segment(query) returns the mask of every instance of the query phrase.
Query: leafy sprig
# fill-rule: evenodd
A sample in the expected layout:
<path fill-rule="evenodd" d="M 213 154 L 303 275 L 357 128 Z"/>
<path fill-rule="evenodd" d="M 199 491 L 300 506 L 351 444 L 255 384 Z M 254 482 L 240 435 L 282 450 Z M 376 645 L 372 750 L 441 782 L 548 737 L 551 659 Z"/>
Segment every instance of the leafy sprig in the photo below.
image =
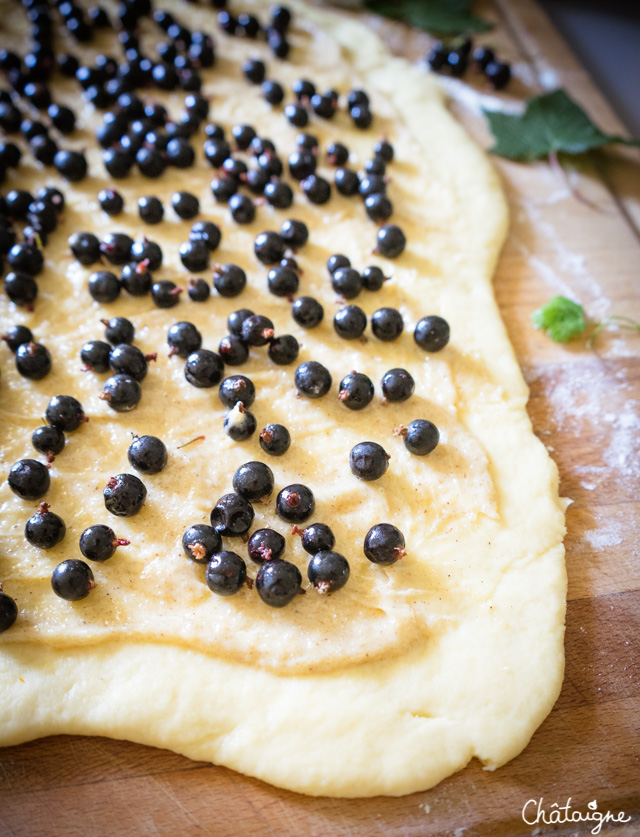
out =
<path fill-rule="evenodd" d="M 640 323 L 628 317 L 620 315 L 611 315 L 604 318 L 600 321 L 589 321 L 586 317 L 583 307 L 578 303 L 560 295 L 553 298 L 543 306 L 532 313 L 531 320 L 534 326 L 543 331 L 554 341 L 560 343 L 566 343 L 584 332 L 590 325 L 592 329 L 586 345 L 591 349 L 595 344 L 596 338 L 601 331 L 610 325 L 616 325 L 620 328 L 640 332 Z"/>
<path fill-rule="evenodd" d="M 605 133 L 599 129 L 577 103 L 562 88 L 528 100 L 523 114 L 513 114 L 484 110 L 495 141 L 490 153 L 512 160 L 527 162 L 561 153 L 575 155 L 613 143 L 639 145 L 638 141 L 630 140 L 618 135 Z"/>
<path fill-rule="evenodd" d="M 470 10 L 472 0 L 364 0 L 364 5 L 371 11 L 385 17 L 402 21 L 410 25 L 436 35 L 451 36 L 486 31 L 492 28 L 489 22 L 472 14 Z"/>

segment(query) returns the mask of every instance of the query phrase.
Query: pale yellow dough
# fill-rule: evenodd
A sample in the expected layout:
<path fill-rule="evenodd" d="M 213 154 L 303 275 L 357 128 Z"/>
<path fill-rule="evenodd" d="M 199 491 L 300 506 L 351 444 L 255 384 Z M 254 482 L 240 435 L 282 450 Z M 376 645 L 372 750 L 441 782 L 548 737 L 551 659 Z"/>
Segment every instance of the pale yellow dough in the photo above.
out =
<path fill-rule="evenodd" d="M 23 537 L 24 522 L 38 505 L 21 501 L 2 484 L 0 579 L 21 608 L 17 623 L 0 637 L 0 743 L 6 745 L 56 733 L 104 735 L 164 747 L 309 794 L 343 796 L 399 795 L 430 787 L 477 756 L 491 770 L 518 754 L 549 711 L 561 686 L 566 582 L 563 547 L 564 515 L 555 466 L 532 431 L 525 407 L 528 394 L 493 298 L 491 278 L 507 227 L 507 210 L 498 178 L 485 157 L 448 113 L 432 77 L 388 53 L 366 25 L 295 0 L 291 62 L 276 62 L 265 45 L 217 35 L 213 10 L 168 0 L 162 4 L 190 26 L 214 32 L 219 56 L 215 69 L 204 72 L 205 93 L 213 95 L 211 118 L 228 126 L 246 121 L 273 140 L 285 161 L 297 132 L 241 78 L 240 61 L 258 54 L 285 87 L 301 76 L 345 93 L 358 85 L 370 92 L 376 122 L 372 131 L 356 131 L 343 110 L 332 123 L 314 119 L 309 129 L 322 143 L 341 138 L 351 149 L 353 167 L 361 167 L 378 136 L 387 134 L 397 150 L 388 190 L 409 243 L 404 255 L 391 263 L 372 255 L 376 226 L 366 219 L 360 200 L 335 197 L 325 207 L 313 207 L 298 193 L 290 211 L 261 206 L 250 227 L 237 227 L 209 193 L 211 171 L 201 157 L 202 133 L 194 140 L 199 162 L 189 171 L 170 170 L 156 182 L 135 175 L 116 184 L 126 199 L 126 213 L 110 220 L 97 206 L 96 192 L 108 184 L 91 131 L 101 118 L 78 102 L 76 85 L 62 80 L 54 86 L 56 100 L 73 102 L 84 127 L 68 143 L 89 148 L 91 179 L 63 186 L 68 208 L 49 244 L 35 312 L 29 315 L 0 298 L 1 326 L 24 321 L 53 353 L 53 373 L 37 384 L 19 378 L 8 350 L 3 348 L 0 399 L 3 476 L 18 458 L 35 456 L 29 440 L 52 394 L 74 394 L 91 420 L 72 435 L 51 469 L 52 487 L 46 499 L 68 524 L 65 541 L 46 554 L 31 547 Z M 230 489 L 234 468 L 251 459 L 266 460 L 275 472 L 276 490 L 299 480 L 314 489 L 317 519 L 331 525 L 353 571 L 349 585 L 331 597 L 310 591 L 284 610 L 268 609 L 249 588 L 226 600 L 209 593 L 202 568 L 184 559 L 179 540 L 187 524 L 207 521 L 216 498 Z M 256 440 L 235 444 L 222 434 L 223 409 L 214 390 L 197 390 L 184 381 L 182 360 L 166 357 L 166 330 L 176 320 L 191 320 L 201 329 L 206 348 L 217 349 L 229 311 L 245 306 L 271 316 L 279 333 L 293 333 L 303 344 L 299 360 L 320 359 L 333 373 L 333 392 L 319 402 L 295 398 L 292 367 L 275 367 L 260 349 L 239 369 L 256 383 L 258 426 L 277 420 L 289 426 L 294 441 L 286 457 L 266 458 Z M 176 253 L 191 225 L 174 217 L 168 199 L 177 187 L 199 194 L 203 217 L 218 221 L 224 238 L 214 260 L 239 264 L 248 271 L 249 287 L 238 299 L 213 298 L 200 306 L 185 299 L 171 311 L 155 309 L 150 298 L 123 297 L 109 307 L 92 303 L 85 288 L 89 272 L 72 259 L 65 242 L 71 231 L 121 231 L 158 240 L 166 257 L 157 278 L 187 279 Z M 126 315 L 136 324 L 138 346 L 160 354 L 144 382 L 141 406 L 130 414 L 114 414 L 98 397 L 104 377 L 80 371 L 79 350 L 85 340 L 102 338 L 101 316 Z M 369 315 L 383 304 L 400 308 L 406 331 L 396 343 L 340 341 L 330 325 L 337 306 L 323 264 L 332 252 L 345 252 L 357 268 L 377 262 L 393 277 L 378 294 L 363 293 L 357 301 Z M 317 296 L 325 307 L 325 322 L 307 333 L 292 321 L 289 303 L 266 293 L 266 269 L 253 258 L 253 236 L 292 217 L 308 222 L 312 240 L 296 255 L 303 269 L 300 293 Z M 140 515 L 126 520 L 111 517 L 104 509 L 101 490 L 111 474 L 130 471 L 126 456 L 131 431 L 159 435 L 171 451 L 167 470 L 147 479 L 148 501 Z M 98 587 L 81 603 L 55 598 L 48 581 L 56 563 L 79 555 L 77 540 L 84 527 L 105 522 L 133 543 L 103 565 L 93 565 Z M 365 532 L 379 520 L 395 523 L 406 535 L 408 555 L 390 569 L 371 565 L 361 552 Z M 348 469 L 348 452 L 356 441 L 380 441 L 391 455 L 389 473 L 375 483 L 358 482 Z M 391 430 L 416 418 L 431 418 L 440 428 L 443 443 L 427 458 L 411 456 Z M 336 398 L 337 382 L 352 369 L 368 373 L 377 387 L 374 403 L 362 413 L 349 412 Z M 426 356 L 412 341 L 413 325 L 425 314 L 441 314 L 451 323 L 452 341 L 443 352 Z M 404 405 L 382 405 L 379 379 L 395 365 L 409 368 L 417 382 L 416 395 Z M 306 575 L 306 555 L 269 503 L 256 508 L 256 527 L 270 524 L 287 536 L 287 555 Z M 4 186 L 33 187 L 58 180 L 26 157 Z M 155 193 L 166 203 L 165 223 L 147 228 L 137 218 L 136 198 Z M 12 5 L 5 21 L 16 38 L 24 37 L 24 15 Z M 152 93 L 179 115 L 183 95 Z M 147 21 L 143 41 L 150 51 L 158 31 Z M 115 52 L 111 34 L 90 49 Z M 268 4 L 243 2 L 264 18 Z M 202 433 L 206 440 L 178 450 L 178 445 Z M 245 555 L 241 542 L 226 542 Z"/>

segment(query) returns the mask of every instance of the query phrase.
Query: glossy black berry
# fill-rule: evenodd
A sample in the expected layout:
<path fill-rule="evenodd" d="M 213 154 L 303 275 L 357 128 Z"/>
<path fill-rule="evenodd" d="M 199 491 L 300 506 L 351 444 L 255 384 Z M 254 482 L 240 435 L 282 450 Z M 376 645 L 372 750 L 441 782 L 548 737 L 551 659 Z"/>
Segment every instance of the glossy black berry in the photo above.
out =
<path fill-rule="evenodd" d="M 103 495 L 106 509 L 111 513 L 117 516 L 128 517 L 136 515 L 142 507 L 146 499 L 147 493 L 146 488 L 141 480 L 134 475 L 125 473 L 110 478 L 103 491 Z"/>
<path fill-rule="evenodd" d="M 111 347 L 107 342 L 97 340 L 86 342 L 83 346 L 80 353 L 80 357 L 84 365 L 82 370 L 90 370 L 100 374 L 109 371 L 109 362 Z"/>
<path fill-rule="evenodd" d="M 302 577 L 299 570 L 295 565 L 280 559 L 274 559 L 263 562 L 256 579 L 256 588 L 260 597 L 265 604 L 274 607 L 283 607 L 290 603 L 298 594 L 301 588 Z"/>
<path fill-rule="evenodd" d="M 98 194 L 98 201 L 101 208 L 108 216 L 117 216 L 124 210 L 124 201 L 120 193 L 112 189 L 101 189 Z"/>
<path fill-rule="evenodd" d="M 358 191 L 362 198 L 377 194 L 385 194 L 386 190 L 386 182 L 383 176 L 372 174 L 367 174 L 361 178 Z"/>
<path fill-rule="evenodd" d="M 133 261 L 144 265 L 148 271 L 155 271 L 161 267 L 163 260 L 163 255 L 161 247 L 155 242 L 145 237 L 135 241 L 130 245 L 130 256 Z"/>
<path fill-rule="evenodd" d="M 182 541 L 182 545 L 185 555 L 194 562 L 203 564 L 208 562 L 215 553 L 219 552 L 222 546 L 222 542 L 220 534 L 212 527 L 204 524 L 195 524 L 186 529 L 183 535 Z"/>
<path fill-rule="evenodd" d="M 142 147 L 135 153 L 135 161 L 141 174 L 149 178 L 158 178 L 164 171 L 166 167 L 165 159 L 162 152 L 153 147 Z"/>
<path fill-rule="evenodd" d="M 370 481 L 378 479 L 384 475 L 388 468 L 389 456 L 381 445 L 374 442 L 367 441 L 358 444 L 353 447 L 350 453 L 349 460 L 350 469 L 355 476 L 364 481 Z"/>
<path fill-rule="evenodd" d="M 134 438 L 128 450 L 128 455 L 129 463 L 137 470 L 143 473 L 151 475 L 158 473 L 164 469 L 168 460 L 168 454 L 165 444 L 157 437 L 150 435 L 143 436 Z"/>
<path fill-rule="evenodd" d="M 249 317 L 253 316 L 254 312 L 249 309 L 238 309 L 230 314 L 227 321 L 227 325 L 230 333 L 236 336 L 241 336 L 242 332 L 242 322 Z"/>
<path fill-rule="evenodd" d="M 248 346 L 244 340 L 236 335 L 232 334 L 222 338 L 219 344 L 218 351 L 223 360 L 225 365 L 232 366 L 237 366 L 241 365 L 247 361 L 249 354 Z"/>
<path fill-rule="evenodd" d="M 235 375 L 225 378 L 219 389 L 219 397 L 224 406 L 230 409 L 240 402 L 247 408 L 251 406 L 255 399 L 255 386 L 251 380 L 245 376 L 241 375 Z"/>
<path fill-rule="evenodd" d="M 131 152 L 122 148 L 114 147 L 105 150 L 103 154 L 103 163 L 109 175 L 117 180 L 126 177 L 129 173 L 133 164 L 133 156 Z"/>
<path fill-rule="evenodd" d="M 210 252 L 215 251 L 219 245 L 221 240 L 221 235 L 220 228 L 214 223 L 210 221 L 199 221 L 194 223 L 189 234 L 189 239 L 192 241 L 199 240 L 203 241 Z"/>
<path fill-rule="evenodd" d="M 174 211 L 180 219 L 188 220 L 193 218 L 198 214 L 200 207 L 199 201 L 197 197 L 191 193 L 187 192 L 173 192 L 171 199 L 171 204 Z"/>
<path fill-rule="evenodd" d="M 136 379 L 126 374 L 121 373 L 113 375 L 106 380 L 103 390 L 98 397 L 106 402 L 115 412 L 127 412 L 133 410 L 137 405 L 141 398 L 141 390 L 140 385 Z"/>
<path fill-rule="evenodd" d="M 94 234 L 87 232 L 73 233 L 68 239 L 68 244 L 74 257 L 83 265 L 88 266 L 93 264 L 99 260 L 101 256 L 99 239 Z"/>
<path fill-rule="evenodd" d="M 436 352 L 441 350 L 448 344 L 450 337 L 450 328 L 448 322 L 444 319 L 436 315 L 423 317 L 417 324 L 414 331 L 414 339 L 417 345 L 424 350 L 430 352 Z"/>
<path fill-rule="evenodd" d="M 389 224 L 382 227 L 378 230 L 376 252 L 382 256 L 388 258 L 396 258 L 404 251 L 406 244 L 406 238 L 403 232 L 397 225 Z"/>
<path fill-rule="evenodd" d="M 379 309 L 372 314 L 371 319 L 371 325 L 373 333 L 377 339 L 385 342 L 389 342 L 397 339 L 403 331 L 404 325 L 402 316 L 398 310 L 389 307 Z"/>
<path fill-rule="evenodd" d="M 63 431 L 48 425 L 42 425 L 33 431 L 32 438 L 33 447 L 39 452 L 44 454 L 47 458 L 49 462 L 64 449 L 65 441 L 65 436 Z"/>
<path fill-rule="evenodd" d="M 109 359 L 110 367 L 114 373 L 127 375 L 134 378 L 138 381 L 142 381 L 146 377 L 148 366 L 148 359 L 155 359 L 155 355 L 146 356 L 135 346 L 128 344 L 122 344 L 112 348 Z"/>
<path fill-rule="evenodd" d="M 180 245 L 179 254 L 182 263 L 187 270 L 194 273 L 201 272 L 207 269 L 209 263 L 210 251 L 206 243 L 202 239 L 196 240 L 189 240 Z"/>
<path fill-rule="evenodd" d="M 297 339 L 291 335 L 280 335 L 272 340 L 269 345 L 268 354 L 270 360 L 279 365 L 287 365 L 294 362 L 297 358 L 299 354 L 299 345 Z"/>
<path fill-rule="evenodd" d="M 133 324 L 127 319 L 123 317 L 112 317 L 110 320 L 100 320 L 105 326 L 105 338 L 113 345 L 118 345 L 126 343 L 133 343 L 135 332 Z"/>
<path fill-rule="evenodd" d="M 304 549 L 309 554 L 314 555 L 319 552 L 332 550 L 335 543 L 335 537 L 330 527 L 322 523 L 313 523 L 306 527 L 301 533 L 301 542 Z"/>
<path fill-rule="evenodd" d="M 270 104 L 275 106 L 281 104 L 284 98 L 284 90 L 281 84 L 273 80 L 264 80 L 261 87 L 264 99 Z"/>
<path fill-rule="evenodd" d="M 246 580 L 246 565 L 243 559 L 233 551 L 224 550 L 215 553 L 208 562 L 205 574 L 206 583 L 210 590 L 218 595 L 227 596 L 237 593 L 243 586 Z"/>
<path fill-rule="evenodd" d="M 364 409 L 372 401 L 374 394 L 374 387 L 372 382 L 367 375 L 353 371 L 343 378 L 340 384 L 338 395 L 338 399 L 348 408 L 352 410 L 357 411 Z"/>
<path fill-rule="evenodd" d="M 51 398 L 47 406 L 45 414 L 48 423 L 53 426 L 66 432 L 70 432 L 76 430 L 86 419 L 82 406 L 79 401 L 72 396 L 66 395 L 59 395 Z"/>
<path fill-rule="evenodd" d="M 316 553 L 309 563 L 307 571 L 308 579 L 319 593 L 332 593 L 340 589 L 347 583 L 350 573 L 350 567 L 345 557 L 341 554 L 333 551 L 324 550 Z"/>
<path fill-rule="evenodd" d="M 179 302 L 179 296 L 183 289 L 170 280 L 159 280 L 151 285 L 151 294 L 154 304 L 160 308 L 171 308 L 176 306 Z"/>
<path fill-rule="evenodd" d="M 404 537 L 401 531 L 392 524 L 381 523 L 372 527 L 366 535 L 364 543 L 364 551 L 366 556 L 371 562 L 382 565 L 391 565 L 401 558 L 406 554 Z"/>
<path fill-rule="evenodd" d="M 272 471 L 266 464 L 259 461 L 251 461 L 240 466 L 236 471 L 233 477 L 233 488 L 235 492 L 250 502 L 261 501 L 266 501 L 273 491 L 274 483 L 274 476 Z"/>
<path fill-rule="evenodd" d="M 367 324 L 367 318 L 365 313 L 359 306 L 353 305 L 349 305 L 342 308 L 335 314 L 333 323 L 335 332 L 342 338 L 350 340 L 359 338 L 363 334 Z"/>
<path fill-rule="evenodd" d="M 293 204 L 293 192 L 290 186 L 282 180 L 275 180 L 266 184 L 264 191 L 264 195 L 270 205 L 278 209 L 287 209 Z"/>
<path fill-rule="evenodd" d="M 364 289 L 371 291 L 377 291 L 381 289 L 387 278 L 379 267 L 375 266 L 367 266 L 362 272 L 362 281 Z"/>
<path fill-rule="evenodd" d="M 1 633 L 9 629 L 16 621 L 18 614 L 18 609 L 15 600 L 0 590 L 0 633 Z"/>
<path fill-rule="evenodd" d="M 278 265 L 269 270 L 267 277 L 268 290 L 277 297 L 289 297 L 297 292 L 299 285 L 299 278 L 297 273 L 292 269 Z"/>
<path fill-rule="evenodd" d="M 288 246 L 295 250 L 299 249 L 307 243 L 309 236 L 308 226 L 303 221 L 292 219 L 288 219 L 283 222 L 281 229 L 281 235 Z"/>
<path fill-rule="evenodd" d="M 261 84 L 265 80 L 266 72 L 266 68 L 264 64 L 261 60 L 254 58 L 247 58 L 242 65 L 242 71 L 249 82 L 256 85 Z"/>
<path fill-rule="evenodd" d="M 315 328 L 322 321 L 324 314 L 324 310 L 321 304 L 315 298 L 309 297 L 300 297 L 293 302 L 292 309 L 292 315 L 297 324 L 307 329 Z"/>
<path fill-rule="evenodd" d="M 381 387 L 383 395 L 389 402 L 402 402 L 410 398 L 415 389 L 415 381 L 408 371 L 402 368 L 395 368 L 388 371 L 383 377 L 381 383 Z"/>
<path fill-rule="evenodd" d="M 383 160 L 385 164 L 391 163 L 394 158 L 394 146 L 386 140 L 383 139 L 375 143 L 374 148 L 374 156 Z"/>
<path fill-rule="evenodd" d="M 274 336 L 274 324 L 270 319 L 262 315 L 255 314 L 243 320 L 241 332 L 241 337 L 248 345 L 257 347 L 266 345 Z"/>
<path fill-rule="evenodd" d="M 280 559 L 284 552 L 286 543 L 284 537 L 275 530 L 267 528 L 262 528 L 254 532 L 248 543 L 248 553 L 251 560 L 258 564 L 262 564 L 265 561 Z"/>
<path fill-rule="evenodd" d="M 209 284 L 203 278 L 190 277 L 187 282 L 187 293 L 190 299 L 194 302 L 204 302 L 209 299 L 211 291 Z"/>
<path fill-rule="evenodd" d="M 167 142 L 165 153 L 168 164 L 180 169 L 185 169 L 191 167 L 195 161 L 195 151 L 186 138 L 180 137 L 174 137 Z"/>
<path fill-rule="evenodd" d="M 208 388 L 217 385 L 222 378 L 224 370 L 224 362 L 220 355 L 212 351 L 204 349 L 199 349 L 191 353 L 187 358 L 185 365 L 184 374 L 187 381 L 194 386 L 200 388 Z"/>
<path fill-rule="evenodd" d="M 268 42 L 269 46 L 277 58 L 284 59 L 288 56 L 290 49 L 290 45 L 286 37 L 286 34 L 273 29 L 268 29 Z"/>
<path fill-rule="evenodd" d="M 71 150 L 60 150 L 55 154 L 53 163 L 58 172 L 69 181 L 76 182 L 83 180 L 87 173 L 87 162 L 83 153 Z"/>
<path fill-rule="evenodd" d="M 465 51 L 458 49 L 452 49 L 448 51 L 444 67 L 454 76 L 462 76 L 466 72 L 468 65 L 468 56 Z"/>
<path fill-rule="evenodd" d="M 223 537 L 237 537 L 246 533 L 251 527 L 254 517 L 254 509 L 248 501 L 236 493 L 229 493 L 222 496 L 211 511 L 210 518 L 211 526 Z"/>
<path fill-rule="evenodd" d="M 333 290 L 338 294 L 345 299 L 352 299 L 358 296 L 362 289 L 362 278 L 359 272 L 351 267 L 340 267 L 331 272 L 331 282 Z"/>
<path fill-rule="evenodd" d="M 299 365 L 294 376 L 294 381 L 299 394 L 311 399 L 317 399 L 326 395 L 331 387 L 332 380 L 329 372 L 321 363 L 314 361 L 309 361 Z"/>
<path fill-rule="evenodd" d="M 306 127 L 309 121 L 309 115 L 307 110 L 303 105 L 291 103 L 284 107 L 284 115 L 291 125 L 301 128 Z"/>
<path fill-rule="evenodd" d="M 356 105 L 351 108 L 349 112 L 355 126 L 361 129 L 366 129 L 370 127 L 373 120 L 373 116 L 368 106 L 362 105 Z"/>
<path fill-rule="evenodd" d="M 245 271 L 237 265 L 231 264 L 224 264 L 215 266 L 213 273 L 213 285 L 217 292 L 222 296 L 228 298 L 232 298 L 240 294 L 244 289 L 247 283 L 247 279 Z"/>
<path fill-rule="evenodd" d="M 76 123 L 75 113 L 68 107 L 54 103 L 49 105 L 47 110 L 47 114 L 51 120 L 54 127 L 63 134 L 69 134 L 74 131 Z"/>
<path fill-rule="evenodd" d="M 405 446 L 409 452 L 415 455 L 423 456 L 428 454 L 436 448 L 439 442 L 439 433 L 438 429 L 431 421 L 423 419 L 416 419 L 410 423 L 407 427 L 402 427 L 393 432 L 403 437 Z"/>
<path fill-rule="evenodd" d="M 170 355 L 176 354 L 183 358 L 186 358 L 201 347 L 202 343 L 202 337 L 199 331 L 192 323 L 182 321 L 172 325 L 168 330 L 167 341 L 170 347 Z"/>
<path fill-rule="evenodd" d="M 120 294 L 123 286 L 122 281 L 113 273 L 109 271 L 97 271 L 89 275 L 88 284 L 89 293 L 94 300 L 100 303 L 107 304 L 116 300 Z"/>
<path fill-rule="evenodd" d="M 33 310 L 33 304 L 38 294 L 38 286 L 36 281 L 30 274 L 20 271 L 11 271 L 5 275 L 3 284 L 5 293 L 12 302 L 18 306 L 23 306 L 30 310 Z"/>
<path fill-rule="evenodd" d="M 50 484 L 50 477 L 48 468 L 39 461 L 31 459 L 18 460 L 11 468 L 8 477 L 8 483 L 13 493 L 24 500 L 38 500 L 48 491 Z"/>
<path fill-rule="evenodd" d="M 203 146 L 203 150 L 205 157 L 211 166 L 215 168 L 221 167 L 225 160 L 229 158 L 231 151 L 229 144 L 222 137 L 206 140 Z"/>
<path fill-rule="evenodd" d="M 365 210 L 369 218 L 374 221 L 384 221 L 391 217 L 393 213 L 393 205 L 390 199 L 384 194 L 377 193 L 368 196 L 365 200 Z"/>
<path fill-rule="evenodd" d="M 249 439 L 256 430 L 257 424 L 255 417 L 250 411 L 245 408 L 242 402 L 238 402 L 226 415 L 223 422 L 223 430 L 232 440 L 240 442 Z"/>
<path fill-rule="evenodd" d="M 139 217 L 144 223 L 151 224 L 157 224 L 162 221 L 164 214 L 164 208 L 162 203 L 157 197 L 151 196 L 141 196 L 138 200 L 137 204 Z"/>
<path fill-rule="evenodd" d="M 334 177 L 334 181 L 337 191 L 344 196 L 349 197 L 358 193 L 360 186 L 360 178 L 356 172 L 348 168 L 338 168 L 335 173 Z"/>
<path fill-rule="evenodd" d="M 300 484 L 291 484 L 282 489 L 277 496 L 276 507 L 276 511 L 279 517 L 287 522 L 296 524 L 305 522 L 315 512 L 315 500 L 312 492 L 307 486 Z"/>
<path fill-rule="evenodd" d="M 436 72 L 438 72 L 444 68 L 447 62 L 447 58 L 449 53 L 449 49 L 439 42 L 436 42 L 426 55 L 426 61 L 430 68 Z"/>
<path fill-rule="evenodd" d="M 254 252 L 259 261 L 265 264 L 273 264 L 278 262 L 283 258 L 286 248 L 286 243 L 280 234 L 272 231 L 266 231 L 259 234 L 254 241 Z"/>
<path fill-rule="evenodd" d="M 44 265 L 44 259 L 41 250 L 34 243 L 26 242 L 21 242 L 12 246 L 7 256 L 7 259 L 10 265 L 14 270 L 26 273 L 32 276 L 38 275 L 41 271 Z"/>
<path fill-rule="evenodd" d="M 260 434 L 260 445 L 263 451 L 274 456 L 283 456 L 288 450 L 291 443 L 291 439 L 289 431 L 283 425 L 277 424 L 267 424 Z"/>
<path fill-rule="evenodd" d="M 21 344 L 16 351 L 16 369 L 21 376 L 32 380 L 39 380 L 45 377 L 51 369 L 52 365 L 51 355 L 44 345 L 33 342 Z"/>
<path fill-rule="evenodd" d="M 20 345 L 32 342 L 33 338 L 33 335 L 30 329 L 23 325 L 12 325 L 7 330 L 7 332 L 2 335 L 0 339 L 5 342 L 10 350 L 15 353 Z"/>
<path fill-rule="evenodd" d="M 494 89 L 499 90 L 504 88 L 509 82 L 511 78 L 511 70 L 510 65 L 504 62 L 489 61 L 484 69 L 485 75 L 492 85 Z"/>
<path fill-rule="evenodd" d="M 247 196 L 236 192 L 229 200 L 229 207 L 233 220 L 239 224 L 250 224 L 255 218 L 256 212 L 254 202 Z"/>
<path fill-rule="evenodd" d="M 117 233 L 107 233 L 100 244 L 100 251 L 107 259 L 112 264 L 120 266 L 125 264 L 129 260 L 133 241 L 127 234 L 115 232 Z"/>
<path fill-rule="evenodd" d="M 52 573 L 51 582 L 52 589 L 57 596 L 68 601 L 77 601 L 85 598 L 95 586 L 94 576 L 90 567 L 84 562 L 78 559 L 68 559 L 59 564 Z"/>
<path fill-rule="evenodd" d="M 317 205 L 325 204 L 331 198 L 331 187 L 330 183 L 319 175 L 313 174 L 306 178 L 301 183 L 302 190 L 310 202 Z"/>
<path fill-rule="evenodd" d="M 48 503 L 41 503 L 39 510 L 27 520 L 24 531 L 25 537 L 29 543 L 38 548 L 46 550 L 50 549 L 57 545 L 64 538 L 66 531 L 66 527 L 62 518 L 58 515 L 50 511 Z"/>
<path fill-rule="evenodd" d="M 96 524 L 85 529 L 82 533 L 79 540 L 79 548 L 84 557 L 90 560 L 98 562 L 103 562 L 111 558 L 119 546 L 125 546 L 130 544 L 129 540 L 117 538 L 114 531 L 109 527 L 103 524 Z"/>
<path fill-rule="evenodd" d="M 311 151 L 307 149 L 298 149 L 289 156 L 288 160 L 289 172 L 294 179 L 301 181 L 315 173 L 317 168 L 317 156 Z"/>

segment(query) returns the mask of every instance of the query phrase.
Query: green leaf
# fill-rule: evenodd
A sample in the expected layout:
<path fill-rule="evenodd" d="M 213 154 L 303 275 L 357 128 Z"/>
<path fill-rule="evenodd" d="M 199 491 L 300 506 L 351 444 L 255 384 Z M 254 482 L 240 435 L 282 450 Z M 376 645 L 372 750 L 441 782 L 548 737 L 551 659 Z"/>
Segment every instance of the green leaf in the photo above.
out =
<path fill-rule="evenodd" d="M 492 28 L 490 23 L 470 13 L 471 0 L 394 0 L 364 0 L 365 6 L 371 11 L 389 18 L 403 21 L 408 24 L 434 34 L 451 36 L 474 32 L 481 32 Z"/>
<path fill-rule="evenodd" d="M 532 322 L 535 327 L 542 330 L 555 342 L 565 343 L 586 329 L 586 322 L 582 306 L 575 302 L 563 296 L 556 296 L 531 315 Z"/>
<path fill-rule="evenodd" d="M 612 143 L 621 143 L 637 145 L 638 141 L 628 140 L 620 136 L 602 132 L 562 88 L 554 91 L 529 100 L 522 115 L 507 114 L 495 111 L 484 111 L 495 140 L 491 153 L 513 160 L 529 161 L 545 157 L 552 153 L 580 154 L 588 150 Z"/>

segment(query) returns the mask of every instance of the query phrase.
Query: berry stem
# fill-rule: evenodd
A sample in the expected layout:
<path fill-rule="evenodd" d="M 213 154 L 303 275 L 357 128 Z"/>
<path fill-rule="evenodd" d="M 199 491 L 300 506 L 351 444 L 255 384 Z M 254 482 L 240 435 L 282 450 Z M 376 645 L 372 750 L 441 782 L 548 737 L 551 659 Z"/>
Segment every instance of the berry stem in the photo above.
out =
<path fill-rule="evenodd" d="M 205 440 L 205 436 L 204 435 L 200 435 L 176 447 L 178 448 L 175 449 L 181 449 L 195 442 Z"/>

